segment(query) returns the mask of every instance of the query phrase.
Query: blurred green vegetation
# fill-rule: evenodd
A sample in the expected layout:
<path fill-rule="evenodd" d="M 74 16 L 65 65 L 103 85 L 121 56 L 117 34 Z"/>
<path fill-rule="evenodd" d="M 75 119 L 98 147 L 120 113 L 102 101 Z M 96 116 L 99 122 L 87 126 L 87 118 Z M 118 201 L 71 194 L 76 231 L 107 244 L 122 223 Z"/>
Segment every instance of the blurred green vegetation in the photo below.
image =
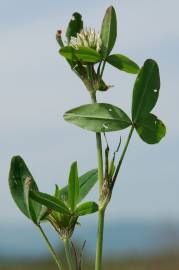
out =
<path fill-rule="evenodd" d="M 109 260 L 105 262 L 104 263 L 104 270 L 179 270 L 179 253 L 178 256 L 169 256 L 161 257 L 146 259 L 129 259 L 117 261 L 115 260 Z M 17 263 L 12 263 L 8 265 L 6 264 L 0 264 L 0 270 L 55 270 L 57 269 L 55 264 L 51 261 L 43 262 L 37 261 L 39 262 L 33 262 L 29 263 L 27 262 Z M 94 266 L 89 263 L 87 263 L 83 265 L 83 270 L 93 270 Z"/>

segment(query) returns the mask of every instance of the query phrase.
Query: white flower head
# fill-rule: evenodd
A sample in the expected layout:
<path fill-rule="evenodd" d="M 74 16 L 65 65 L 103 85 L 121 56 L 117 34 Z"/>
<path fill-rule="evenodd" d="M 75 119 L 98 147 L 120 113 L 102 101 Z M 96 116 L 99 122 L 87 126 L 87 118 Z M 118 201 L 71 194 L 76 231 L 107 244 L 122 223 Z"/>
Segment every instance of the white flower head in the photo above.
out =
<path fill-rule="evenodd" d="M 71 39 L 69 43 L 69 46 L 73 47 L 75 49 L 79 49 L 81 47 L 86 47 L 91 48 L 97 51 L 98 52 L 100 51 L 102 43 L 102 41 L 100 37 L 100 34 L 95 32 L 95 30 L 90 28 L 88 29 L 86 28 L 85 30 L 81 30 L 81 32 L 77 34 L 77 37 L 71 37 Z"/>

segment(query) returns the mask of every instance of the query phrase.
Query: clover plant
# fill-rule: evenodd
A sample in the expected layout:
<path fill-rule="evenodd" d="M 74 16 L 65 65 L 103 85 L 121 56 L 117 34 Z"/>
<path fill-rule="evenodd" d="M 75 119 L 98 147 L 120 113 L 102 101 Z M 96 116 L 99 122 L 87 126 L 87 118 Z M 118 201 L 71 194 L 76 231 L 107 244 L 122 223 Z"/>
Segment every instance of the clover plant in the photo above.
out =
<path fill-rule="evenodd" d="M 107 207 L 111 199 L 114 186 L 131 138 L 134 131 L 136 131 L 140 138 L 145 142 L 149 144 L 156 144 L 165 136 L 166 130 L 165 126 L 161 120 L 153 114 L 153 110 L 158 100 L 160 88 L 160 78 L 158 65 L 154 59 L 147 59 L 141 67 L 126 56 L 116 53 L 112 53 L 117 37 L 117 21 L 115 9 L 110 5 L 105 14 L 100 33 L 93 29 L 84 27 L 82 17 L 79 13 L 75 12 L 67 27 L 65 40 L 62 39 L 62 31 L 58 30 L 56 36 L 57 41 L 60 47 L 59 54 L 64 57 L 72 71 L 81 79 L 85 86 L 91 99 L 91 103 L 87 104 L 71 109 L 64 113 L 64 119 L 71 123 L 94 133 L 96 137 L 96 141 L 98 169 L 93 169 L 79 177 L 77 162 L 73 162 L 70 169 L 68 183 L 67 187 L 61 188 L 56 184 L 54 194 L 50 195 L 39 191 L 36 183 L 33 177 L 22 158 L 19 155 L 12 158 L 9 176 L 9 183 L 12 196 L 20 210 L 31 220 L 40 231 L 46 241 L 54 259 L 57 264 L 59 270 L 65 270 L 62 260 L 57 255 L 42 227 L 41 223 L 45 222 L 49 222 L 53 227 L 61 239 L 64 243 L 66 253 L 66 257 L 69 270 L 78 270 L 82 269 L 81 260 L 82 254 L 78 257 L 74 245 L 70 246 L 70 240 L 76 227 L 79 223 L 80 216 L 82 216 L 98 212 L 98 221 L 96 251 L 95 270 L 102 270 L 102 264 L 103 238 L 105 213 Z M 131 117 L 126 114 L 122 109 L 111 104 L 97 102 L 97 95 L 98 91 L 112 91 L 103 77 L 105 68 L 107 63 L 120 71 L 136 76 L 136 78 L 133 89 L 131 111 Z M 110 148 L 107 141 L 107 133 L 122 130 L 125 129 L 130 129 L 120 156 L 117 152 L 121 146 L 121 139 L 116 150 L 110 157 Z M 93 187 L 98 181 L 99 189 L 99 198 L 98 203 L 92 201 L 86 202 L 81 202 Z M 102 133 L 104 137 L 105 150 L 103 146 Z M 117 154 L 119 157 L 116 161 Z"/>

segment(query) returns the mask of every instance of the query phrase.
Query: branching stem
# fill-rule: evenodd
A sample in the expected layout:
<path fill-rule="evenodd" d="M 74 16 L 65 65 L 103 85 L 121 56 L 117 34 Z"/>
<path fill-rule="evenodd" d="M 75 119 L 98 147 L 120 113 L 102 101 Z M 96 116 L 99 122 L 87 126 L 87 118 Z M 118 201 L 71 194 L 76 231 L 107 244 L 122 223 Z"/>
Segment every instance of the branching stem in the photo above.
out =
<path fill-rule="evenodd" d="M 120 169 L 125 155 L 130 141 L 134 130 L 134 126 L 132 126 L 129 133 L 127 140 L 122 153 L 116 169 L 112 182 L 112 186 L 111 188 L 113 189 L 115 183 Z"/>

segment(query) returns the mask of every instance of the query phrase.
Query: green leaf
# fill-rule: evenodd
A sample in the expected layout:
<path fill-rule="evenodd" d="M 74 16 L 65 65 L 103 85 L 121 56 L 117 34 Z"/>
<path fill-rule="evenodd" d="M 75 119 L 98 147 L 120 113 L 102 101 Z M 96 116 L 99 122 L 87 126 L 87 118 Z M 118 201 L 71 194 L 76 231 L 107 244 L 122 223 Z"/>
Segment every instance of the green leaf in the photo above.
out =
<path fill-rule="evenodd" d="M 66 35 L 68 43 L 70 42 L 71 38 L 72 37 L 76 37 L 79 32 L 83 29 L 83 23 L 81 14 L 80 14 L 77 12 L 73 13 L 73 17 L 70 21 L 67 28 Z"/>
<path fill-rule="evenodd" d="M 78 107 L 73 109 L 69 111 L 64 114 L 64 118 L 65 120 L 85 129 L 96 132 L 109 132 L 124 129 L 131 125 L 131 121 L 127 115 L 122 110 L 117 107 L 110 104 L 103 103 L 99 103 L 97 104 L 89 104 Z"/>
<path fill-rule="evenodd" d="M 117 22 L 116 13 L 114 7 L 110 6 L 107 10 L 103 20 L 101 31 L 102 46 L 101 51 L 102 55 L 104 59 L 109 55 L 114 46 L 116 40 L 117 34 Z"/>
<path fill-rule="evenodd" d="M 37 218 L 36 213 L 33 208 L 32 203 L 30 203 L 31 199 L 30 201 L 30 197 L 29 195 L 31 187 L 33 182 L 32 183 L 32 179 L 31 177 L 27 177 L 24 182 L 24 196 L 25 202 L 28 212 L 28 214 L 31 220 L 36 224 L 40 223 L 39 222 L 39 219 L 40 211 L 38 216 Z M 41 207 L 41 205 L 38 206 Z"/>
<path fill-rule="evenodd" d="M 133 91 L 132 112 L 132 118 L 135 123 L 140 119 L 143 118 L 147 117 L 148 115 L 154 107 L 158 99 L 160 86 L 160 82 L 159 69 L 157 64 L 154 60 L 150 59 L 146 60 L 137 77 L 134 87 Z"/>
<path fill-rule="evenodd" d="M 62 48 L 61 48 L 59 52 L 63 56 L 67 59 L 71 61 L 79 61 L 93 63 L 99 62 L 101 59 L 101 57 L 99 53 L 95 50 L 91 48 L 85 47 L 81 47 L 78 49 L 74 49 L 73 47 L 67 46 Z"/>
<path fill-rule="evenodd" d="M 109 166 L 109 179 L 112 179 L 113 175 L 114 175 L 115 169 L 116 168 L 114 163 L 114 159 L 112 159 Z"/>
<path fill-rule="evenodd" d="M 124 71 L 128 73 L 135 74 L 137 74 L 140 70 L 139 66 L 134 62 L 127 57 L 123 55 L 119 54 L 114 54 L 107 57 L 107 62 L 118 69 Z"/>
<path fill-rule="evenodd" d="M 60 189 L 58 185 L 55 185 L 55 192 L 54 196 L 57 198 L 61 197 L 60 196 Z"/>
<path fill-rule="evenodd" d="M 47 221 L 48 214 L 49 215 L 52 211 L 52 210 L 45 206 L 43 206 L 39 216 L 39 220 L 40 222 L 44 222 Z M 55 192 L 54 196 L 57 198 L 60 198 L 60 189 L 57 184 L 56 186 L 55 184 Z"/>
<path fill-rule="evenodd" d="M 76 212 L 75 210 L 76 215 L 81 216 L 90 214 L 98 211 L 98 205 L 94 202 L 86 202 L 77 207 Z"/>
<path fill-rule="evenodd" d="M 68 205 L 71 209 L 71 210 L 73 213 L 76 207 L 77 201 L 79 194 L 79 186 L 78 173 L 77 162 L 73 162 L 71 166 L 69 178 L 68 185 Z"/>
<path fill-rule="evenodd" d="M 77 202 L 78 203 L 84 199 L 96 183 L 98 179 L 98 170 L 96 169 L 92 169 L 94 170 L 91 170 L 79 177 L 79 194 Z M 60 190 L 60 193 L 59 198 L 60 198 L 65 201 L 68 201 L 68 186 L 66 186 Z"/>
<path fill-rule="evenodd" d="M 79 194 L 77 202 L 78 203 L 84 199 L 94 186 L 96 183 L 98 179 L 98 171 L 99 170 L 96 169 L 92 170 L 86 173 L 79 178 L 79 183 L 80 185 L 79 190 Z"/>
<path fill-rule="evenodd" d="M 64 204 L 62 200 L 58 199 L 55 197 L 45 193 L 34 191 L 31 190 L 30 193 L 30 197 L 34 200 L 44 205 L 50 209 L 60 213 L 66 214 L 70 214 L 70 212 L 66 205 Z"/>
<path fill-rule="evenodd" d="M 44 222 L 47 221 L 47 218 L 50 213 L 51 213 L 51 209 L 47 208 L 49 207 L 43 206 L 40 213 L 38 218 L 39 222 L 40 224 L 40 222 Z"/>
<path fill-rule="evenodd" d="M 73 49 L 75 50 L 75 55 L 77 58 L 78 59 L 84 62 L 88 62 L 95 63 L 100 61 L 101 59 L 101 57 L 99 53 L 95 50 L 91 48 L 85 47 L 81 47 L 77 50 Z"/>
<path fill-rule="evenodd" d="M 151 114 L 149 114 L 146 119 L 141 119 L 138 123 L 137 121 L 136 127 L 137 133 L 138 133 L 142 140 L 149 144 L 155 144 L 157 143 L 165 136 L 166 132 L 166 128 L 163 122 L 156 117 L 155 115 Z"/>
<path fill-rule="evenodd" d="M 33 220 L 34 222 L 38 220 L 38 217 L 41 211 L 42 206 L 40 204 L 28 199 L 28 192 L 30 191 L 24 189 L 25 182 L 28 179 L 32 180 L 31 181 L 30 189 L 38 191 L 38 188 L 32 175 L 26 165 L 23 159 L 19 156 L 16 156 L 12 158 L 10 167 L 9 178 L 9 185 L 12 196 L 19 209 L 29 218 L 31 219 L 32 218 L 30 214 L 29 213 L 29 207 L 33 213 Z"/>

